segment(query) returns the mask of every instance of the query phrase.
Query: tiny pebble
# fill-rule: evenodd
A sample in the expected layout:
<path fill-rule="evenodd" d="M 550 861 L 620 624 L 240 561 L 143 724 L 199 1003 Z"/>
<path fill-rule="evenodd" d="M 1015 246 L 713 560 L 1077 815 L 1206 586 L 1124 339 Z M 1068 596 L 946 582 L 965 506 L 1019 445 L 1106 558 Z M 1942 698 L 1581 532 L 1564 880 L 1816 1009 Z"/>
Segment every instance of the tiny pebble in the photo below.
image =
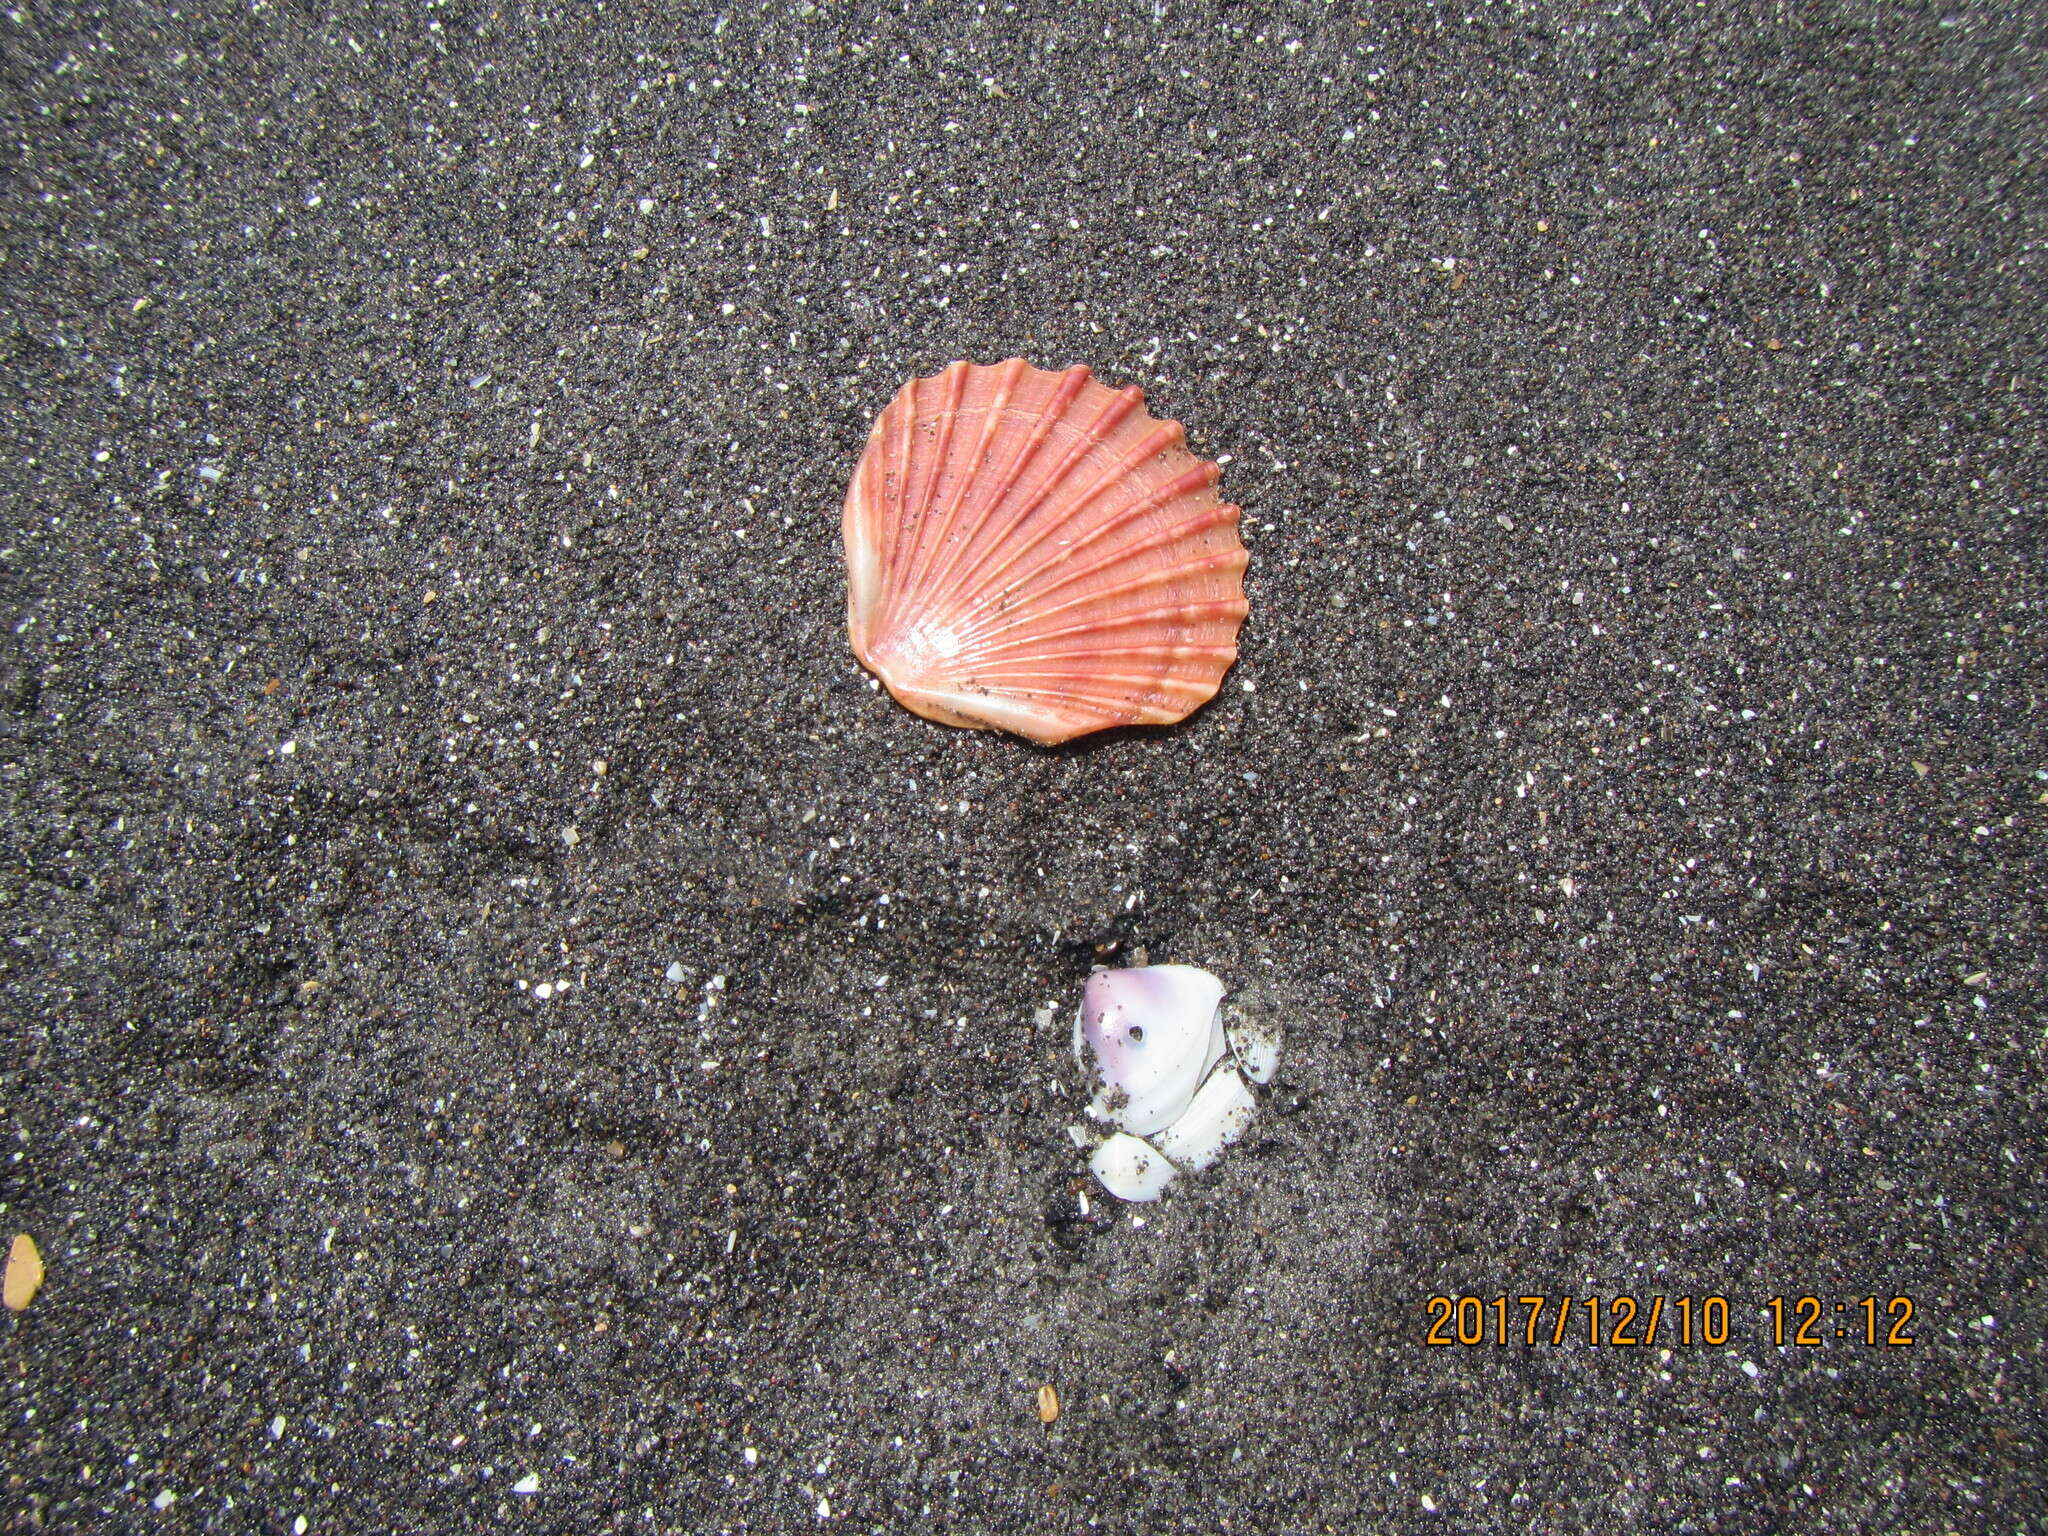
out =
<path fill-rule="evenodd" d="M 4 1304 L 7 1309 L 18 1312 L 25 1310 L 37 1293 L 45 1277 L 45 1267 L 37 1245 L 29 1234 L 16 1234 L 9 1251 L 4 1276 Z"/>
<path fill-rule="evenodd" d="M 511 1491 L 516 1494 L 523 1495 L 529 1495 L 537 1493 L 540 1487 L 540 1480 L 537 1474 L 529 1473 L 512 1484 Z"/>

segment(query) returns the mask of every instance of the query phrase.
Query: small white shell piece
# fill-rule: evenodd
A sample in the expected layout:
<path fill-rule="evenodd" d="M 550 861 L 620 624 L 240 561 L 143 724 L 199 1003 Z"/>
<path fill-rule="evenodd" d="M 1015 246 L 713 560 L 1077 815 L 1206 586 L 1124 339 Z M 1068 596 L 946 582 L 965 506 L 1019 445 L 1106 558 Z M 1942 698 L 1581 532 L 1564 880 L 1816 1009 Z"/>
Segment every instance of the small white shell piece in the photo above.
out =
<path fill-rule="evenodd" d="M 1178 1172 L 1175 1166 L 1148 1142 L 1120 1131 L 1104 1140 L 1090 1157 L 1090 1169 L 1106 1190 L 1126 1202 L 1148 1203 L 1159 1199 Z"/>
<path fill-rule="evenodd" d="M 1271 1081 L 1277 1069 L 1281 1042 L 1277 1022 L 1261 1018 L 1247 1018 L 1235 1021 L 1229 1032 L 1229 1039 L 1241 1070 L 1251 1081 L 1262 1085 Z"/>
<path fill-rule="evenodd" d="M 1090 1167 L 1104 1187 L 1124 1201 L 1156 1201 L 1179 1173 L 1204 1170 L 1246 1132 L 1256 1106 L 1246 1082 L 1267 1083 L 1278 1067 L 1278 1029 L 1266 1022 L 1225 1024 L 1223 983 L 1206 971 L 1183 964 L 1096 971 L 1085 985 L 1073 1041 L 1076 1059 L 1092 1085 L 1088 1118 L 1110 1131 L 1091 1156 Z M 1077 1142 L 1094 1135 L 1085 1126 L 1070 1128 Z"/>
<path fill-rule="evenodd" d="M 1185 1113 L 1153 1138 L 1153 1145 L 1174 1165 L 1191 1172 L 1204 1170 L 1218 1159 L 1225 1148 L 1237 1141 L 1248 1127 L 1256 1105 L 1238 1072 L 1226 1066 L 1217 1070 L 1197 1093 Z"/>

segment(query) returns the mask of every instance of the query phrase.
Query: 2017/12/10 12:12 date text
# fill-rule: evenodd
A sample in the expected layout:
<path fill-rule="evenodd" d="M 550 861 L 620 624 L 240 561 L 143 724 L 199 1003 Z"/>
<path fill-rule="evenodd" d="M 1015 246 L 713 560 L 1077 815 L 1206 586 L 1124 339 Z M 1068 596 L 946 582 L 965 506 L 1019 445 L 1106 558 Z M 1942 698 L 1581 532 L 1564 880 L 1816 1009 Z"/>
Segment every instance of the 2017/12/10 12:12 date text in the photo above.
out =
<path fill-rule="evenodd" d="M 1560 1345 L 1582 1341 L 1596 1346 L 1726 1344 L 1730 1333 L 1730 1303 L 1724 1295 L 1637 1298 L 1621 1293 L 1613 1296 L 1431 1296 L 1424 1305 L 1431 1322 L 1423 1342 L 1433 1345 Z M 1834 1304 L 1831 1315 L 1820 1298 L 1774 1296 L 1759 1309 L 1773 1345 L 1817 1346 L 1832 1339 L 1886 1346 L 1910 1346 L 1914 1341 L 1909 1329 L 1916 1307 L 1911 1298 L 1868 1296 Z"/>

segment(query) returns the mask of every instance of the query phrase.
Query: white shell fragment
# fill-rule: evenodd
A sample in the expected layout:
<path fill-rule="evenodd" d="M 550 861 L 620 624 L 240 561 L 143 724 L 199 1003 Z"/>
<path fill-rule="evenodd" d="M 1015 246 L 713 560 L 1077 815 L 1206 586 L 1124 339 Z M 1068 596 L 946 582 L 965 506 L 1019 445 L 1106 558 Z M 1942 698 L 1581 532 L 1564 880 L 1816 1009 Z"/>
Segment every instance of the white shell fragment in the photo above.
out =
<path fill-rule="evenodd" d="M 1095 971 L 1088 980 L 1074 1028 L 1074 1053 L 1092 1088 L 1087 1117 L 1109 1131 L 1090 1159 L 1090 1168 L 1106 1190 L 1126 1201 L 1156 1201 L 1178 1173 L 1205 1170 L 1248 1129 L 1256 1104 L 1247 1082 L 1267 1083 L 1278 1067 L 1278 1028 L 1266 1022 L 1225 1021 L 1223 983 L 1206 971 L 1182 964 Z M 1069 1128 L 1078 1143 L 1094 1137 L 1086 1126 Z"/>
<path fill-rule="evenodd" d="M 1185 1113 L 1153 1138 L 1153 1145 L 1172 1163 L 1189 1172 L 1201 1171 L 1212 1165 L 1227 1147 L 1238 1140 L 1250 1123 L 1256 1104 L 1238 1071 L 1226 1065 L 1215 1072 L 1198 1092 Z"/>
<path fill-rule="evenodd" d="M 1150 1203 L 1160 1198 L 1179 1170 L 1147 1142 L 1129 1134 L 1118 1132 L 1105 1139 L 1090 1157 L 1090 1168 L 1099 1182 L 1112 1194 L 1127 1202 Z"/>
<path fill-rule="evenodd" d="M 1140 1136 L 1165 1128 L 1184 1112 L 1210 1070 L 1227 1049 L 1218 1012 L 1225 989 L 1211 974 L 1182 964 L 1094 972 L 1084 986 L 1083 1005 L 1075 1027 L 1075 1057 L 1087 1072 L 1091 1055 L 1096 1065 L 1097 1089 L 1087 1111 L 1093 1118 Z"/>
<path fill-rule="evenodd" d="M 1278 1024 L 1268 1019 L 1247 1018 L 1233 1021 L 1229 1031 L 1229 1040 L 1241 1070 L 1251 1081 L 1262 1085 L 1271 1081 L 1277 1069 L 1281 1042 Z"/>

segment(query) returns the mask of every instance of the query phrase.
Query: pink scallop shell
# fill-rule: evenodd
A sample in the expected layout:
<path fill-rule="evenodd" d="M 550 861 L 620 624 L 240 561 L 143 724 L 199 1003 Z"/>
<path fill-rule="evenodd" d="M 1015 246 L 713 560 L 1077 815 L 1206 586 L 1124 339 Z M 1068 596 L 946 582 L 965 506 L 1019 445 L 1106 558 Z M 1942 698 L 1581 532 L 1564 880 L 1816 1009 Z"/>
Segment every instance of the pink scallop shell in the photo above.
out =
<path fill-rule="evenodd" d="M 992 367 L 956 361 L 937 377 L 910 380 L 877 418 L 848 490 L 844 512 L 851 645 L 859 659 L 912 711 L 945 724 L 1006 730 L 1047 745 L 1117 725 L 1175 723 L 1212 698 L 1236 656 L 1236 636 L 1248 609 L 1241 580 L 1249 559 L 1237 531 L 1239 508 L 1218 499 L 1219 467 L 1190 453 L 1180 424 L 1148 415 L 1140 389 L 1110 390 L 1081 366 L 1047 372 L 1016 358 Z"/>

